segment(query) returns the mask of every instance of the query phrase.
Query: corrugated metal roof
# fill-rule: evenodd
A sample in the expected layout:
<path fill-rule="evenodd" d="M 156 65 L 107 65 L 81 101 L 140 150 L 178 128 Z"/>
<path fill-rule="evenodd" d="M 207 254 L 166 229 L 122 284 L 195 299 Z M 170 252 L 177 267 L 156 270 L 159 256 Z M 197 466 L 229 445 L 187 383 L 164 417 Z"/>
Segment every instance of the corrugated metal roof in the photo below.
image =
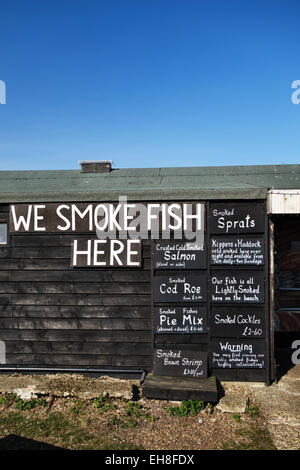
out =
<path fill-rule="evenodd" d="M 0 203 L 16 202 L 85 201 L 116 201 L 120 195 L 127 196 L 129 200 L 155 200 L 164 199 L 168 200 L 195 199 L 265 199 L 268 189 L 300 189 L 300 165 L 276 165 L 258 166 L 233 166 L 197 167 L 114 169 L 109 173 L 83 173 L 79 170 L 19 171 L 0 171 Z"/>

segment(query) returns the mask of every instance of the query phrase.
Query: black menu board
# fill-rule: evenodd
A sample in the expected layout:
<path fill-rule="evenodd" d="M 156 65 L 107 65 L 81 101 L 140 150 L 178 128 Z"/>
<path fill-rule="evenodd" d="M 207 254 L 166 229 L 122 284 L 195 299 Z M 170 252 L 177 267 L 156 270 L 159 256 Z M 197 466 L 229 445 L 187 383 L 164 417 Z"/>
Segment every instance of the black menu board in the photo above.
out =
<path fill-rule="evenodd" d="M 201 241 L 194 241 L 194 242 L 183 240 L 157 240 L 153 246 L 153 257 L 154 269 L 202 269 L 206 267 L 206 248 L 204 234 Z"/>
<path fill-rule="evenodd" d="M 181 307 L 173 307 L 169 306 L 157 307 L 154 309 L 155 323 L 155 333 L 160 334 L 192 334 L 207 333 L 207 307 L 200 307 L 192 305 L 193 306 Z"/>
<path fill-rule="evenodd" d="M 162 376 L 193 378 L 202 378 L 207 377 L 207 352 L 187 350 L 174 346 L 166 348 L 161 348 L 158 346 L 154 352 L 154 362 L 153 371 L 155 375 Z"/>
<path fill-rule="evenodd" d="M 215 339 L 212 343 L 212 351 L 211 358 L 212 368 L 265 368 L 265 346 L 264 341 L 258 340 L 245 340 L 241 338 L 239 339 L 225 338 L 223 339 Z"/>
<path fill-rule="evenodd" d="M 221 271 L 212 273 L 210 280 L 210 285 L 211 301 L 225 304 L 228 303 L 241 303 L 245 304 L 262 303 L 264 302 L 264 274 L 256 271 L 239 271 Z"/>
<path fill-rule="evenodd" d="M 161 274 L 154 276 L 154 294 L 153 292 L 154 302 L 160 303 L 187 302 L 207 302 L 207 278 L 206 273 L 200 273 L 185 271 L 177 274 L 161 275 Z"/>
<path fill-rule="evenodd" d="M 253 338 L 264 338 L 265 334 L 265 319 L 264 310 L 260 308 L 230 307 L 213 307 L 211 310 L 211 332 L 212 336 L 221 337 L 230 337 Z"/>
<path fill-rule="evenodd" d="M 154 356 L 154 374 L 185 377 L 206 377 L 207 372 L 223 380 L 270 380 L 268 304 L 268 235 L 266 231 L 266 213 L 265 202 L 239 201 L 210 201 L 207 205 L 207 219 L 203 225 L 208 228 L 202 239 L 197 236 L 197 242 L 186 240 L 154 240 L 152 248 L 152 284 Z M 199 367 L 196 372 L 193 364 Z M 209 353 L 210 361 L 206 361 Z"/>
<path fill-rule="evenodd" d="M 229 202 L 227 203 L 213 203 L 210 205 L 209 218 L 210 233 L 214 234 L 229 234 L 260 233 L 264 232 L 265 220 L 264 207 L 262 203 L 233 203 Z"/>
<path fill-rule="evenodd" d="M 211 236 L 210 245 L 210 263 L 213 265 L 232 265 L 243 266 L 248 265 L 259 266 L 263 266 L 265 262 L 264 255 L 264 238 L 261 236 L 230 235 L 226 236 Z"/>

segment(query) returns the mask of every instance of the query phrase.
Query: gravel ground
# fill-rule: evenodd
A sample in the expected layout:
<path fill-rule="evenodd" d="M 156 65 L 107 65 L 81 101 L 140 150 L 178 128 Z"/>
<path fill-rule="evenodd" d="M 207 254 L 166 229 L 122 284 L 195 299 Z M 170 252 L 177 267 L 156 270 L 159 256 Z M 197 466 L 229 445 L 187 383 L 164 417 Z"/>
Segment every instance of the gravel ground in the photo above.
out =
<path fill-rule="evenodd" d="M 121 380 L 106 378 L 92 379 L 72 374 L 32 376 L 13 374 L 1 377 L 0 386 L 0 448 L 22 448 L 36 441 L 63 448 L 74 449 L 115 449 L 179 450 L 252 449 L 300 449 L 300 405 L 299 398 L 300 369 L 298 365 L 284 380 L 269 387 L 260 384 L 230 383 L 222 383 L 225 395 L 216 405 L 207 405 L 195 414 L 185 413 L 184 417 L 170 412 L 170 408 L 183 406 L 179 403 L 141 398 L 141 388 L 137 381 Z M 18 443 L 18 436 L 32 441 Z"/>
<path fill-rule="evenodd" d="M 82 400 L 57 398 L 42 405 L 38 405 L 30 410 L 18 409 L 18 402 L 11 401 L 0 405 L 0 448 L 2 439 L 12 435 L 29 439 L 68 449 L 133 449 L 158 450 L 208 450 L 228 448 L 248 449 L 274 449 L 264 419 L 259 413 L 252 417 L 247 413 L 239 414 L 224 413 L 211 406 L 206 406 L 206 408 L 193 416 L 170 416 L 169 407 L 178 407 L 181 403 L 142 399 L 137 402 L 131 402 L 123 399 L 107 399 L 97 408 L 92 400 Z"/>

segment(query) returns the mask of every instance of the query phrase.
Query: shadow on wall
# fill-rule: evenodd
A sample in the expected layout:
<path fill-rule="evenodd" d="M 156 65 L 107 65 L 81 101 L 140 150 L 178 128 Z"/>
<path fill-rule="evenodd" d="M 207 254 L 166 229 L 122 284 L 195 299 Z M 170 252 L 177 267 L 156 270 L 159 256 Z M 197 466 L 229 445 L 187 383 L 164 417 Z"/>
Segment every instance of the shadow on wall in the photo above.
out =
<path fill-rule="evenodd" d="M 37 441 L 19 436 L 17 435 L 11 434 L 0 440 L 0 451 L 7 450 L 64 450 L 68 450 L 55 446 L 42 442 Z"/>
<path fill-rule="evenodd" d="M 277 380 L 279 380 L 291 370 L 295 365 L 292 361 L 292 355 L 296 351 L 287 345 L 284 347 L 275 348 L 276 370 L 276 376 Z"/>

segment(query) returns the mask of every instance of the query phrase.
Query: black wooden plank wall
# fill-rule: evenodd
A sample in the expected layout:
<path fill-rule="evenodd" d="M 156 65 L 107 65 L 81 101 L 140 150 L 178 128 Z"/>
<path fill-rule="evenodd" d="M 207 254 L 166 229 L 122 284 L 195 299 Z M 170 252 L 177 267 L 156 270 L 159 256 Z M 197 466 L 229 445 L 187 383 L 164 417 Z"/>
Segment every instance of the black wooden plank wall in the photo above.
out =
<path fill-rule="evenodd" d="M 110 269 L 74 268 L 70 267 L 71 253 L 71 243 L 74 238 L 91 238 L 91 235 L 25 233 L 9 235 L 9 247 L 0 248 L 0 340 L 5 341 L 6 347 L 6 366 L 18 366 L 89 367 L 151 370 L 152 366 L 150 241 L 143 241 L 141 268 L 114 268 Z M 0 205 L 0 222 L 8 221 L 9 213 L 9 206 Z"/>

